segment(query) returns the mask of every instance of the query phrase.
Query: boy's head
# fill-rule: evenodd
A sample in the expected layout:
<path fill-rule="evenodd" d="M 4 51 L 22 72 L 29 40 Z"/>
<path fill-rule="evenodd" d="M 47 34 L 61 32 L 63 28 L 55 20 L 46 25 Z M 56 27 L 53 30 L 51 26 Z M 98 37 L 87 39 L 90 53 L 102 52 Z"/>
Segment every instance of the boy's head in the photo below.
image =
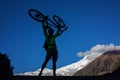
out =
<path fill-rule="evenodd" d="M 52 28 L 48 28 L 50 29 L 48 31 L 49 35 L 53 35 L 54 31 Z"/>

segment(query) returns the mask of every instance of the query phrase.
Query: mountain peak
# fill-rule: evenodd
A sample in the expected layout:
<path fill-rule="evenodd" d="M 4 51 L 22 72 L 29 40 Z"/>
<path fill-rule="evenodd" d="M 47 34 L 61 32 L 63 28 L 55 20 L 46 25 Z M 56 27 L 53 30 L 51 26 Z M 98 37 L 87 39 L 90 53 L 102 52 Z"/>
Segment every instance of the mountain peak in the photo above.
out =
<path fill-rule="evenodd" d="M 108 51 L 104 53 L 102 53 L 104 54 L 100 56 L 93 61 L 84 68 L 80 70 L 76 73 L 73 75 L 78 76 L 90 76 L 97 75 L 101 75 L 113 72 L 115 70 L 120 66 L 120 50 L 111 50 L 113 51 Z"/>

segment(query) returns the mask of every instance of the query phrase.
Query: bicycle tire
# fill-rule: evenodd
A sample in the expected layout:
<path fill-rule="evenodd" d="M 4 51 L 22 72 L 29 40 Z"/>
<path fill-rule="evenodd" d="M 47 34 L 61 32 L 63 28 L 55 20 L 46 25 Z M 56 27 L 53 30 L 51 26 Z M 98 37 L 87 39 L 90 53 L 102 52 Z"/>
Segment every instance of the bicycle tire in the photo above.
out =
<path fill-rule="evenodd" d="M 30 9 L 29 11 L 28 9 L 28 13 L 30 17 L 39 22 L 42 22 L 45 17 L 40 11 L 34 9 Z"/>
<path fill-rule="evenodd" d="M 57 25 L 63 28 L 65 28 L 65 24 L 63 20 L 58 16 L 57 15 L 53 15 L 53 19 Z"/>

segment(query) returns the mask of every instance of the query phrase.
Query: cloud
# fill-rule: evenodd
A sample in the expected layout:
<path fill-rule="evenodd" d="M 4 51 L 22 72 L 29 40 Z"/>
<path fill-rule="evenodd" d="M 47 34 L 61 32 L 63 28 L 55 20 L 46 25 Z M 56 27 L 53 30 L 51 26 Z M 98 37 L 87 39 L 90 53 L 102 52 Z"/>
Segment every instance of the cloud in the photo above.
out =
<path fill-rule="evenodd" d="M 79 52 L 78 51 L 77 56 L 80 57 L 86 56 L 88 58 L 86 59 L 91 59 L 96 58 L 96 57 L 101 55 L 102 54 L 107 51 L 114 50 L 120 50 L 120 46 L 115 46 L 114 44 L 104 45 L 99 44 L 93 47 L 88 51 L 84 52 Z"/>

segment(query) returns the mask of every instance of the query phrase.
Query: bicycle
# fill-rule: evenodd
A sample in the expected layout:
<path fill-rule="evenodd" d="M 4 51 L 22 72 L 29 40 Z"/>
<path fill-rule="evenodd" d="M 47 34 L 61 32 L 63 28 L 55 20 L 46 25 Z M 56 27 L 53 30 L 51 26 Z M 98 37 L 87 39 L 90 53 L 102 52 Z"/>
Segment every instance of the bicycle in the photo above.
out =
<path fill-rule="evenodd" d="M 58 27 L 60 27 L 62 32 L 66 30 L 67 30 L 68 27 L 66 26 L 65 25 L 64 21 L 58 16 L 57 15 L 53 15 L 53 18 L 54 22 L 49 18 L 47 17 L 49 16 L 46 16 L 39 11 L 35 9 L 32 9 L 28 10 L 28 12 L 29 16 L 33 18 L 35 20 L 39 22 L 43 22 L 43 20 L 47 19 L 48 21 L 48 25 L 50 25 L 57 28 Z"/>

